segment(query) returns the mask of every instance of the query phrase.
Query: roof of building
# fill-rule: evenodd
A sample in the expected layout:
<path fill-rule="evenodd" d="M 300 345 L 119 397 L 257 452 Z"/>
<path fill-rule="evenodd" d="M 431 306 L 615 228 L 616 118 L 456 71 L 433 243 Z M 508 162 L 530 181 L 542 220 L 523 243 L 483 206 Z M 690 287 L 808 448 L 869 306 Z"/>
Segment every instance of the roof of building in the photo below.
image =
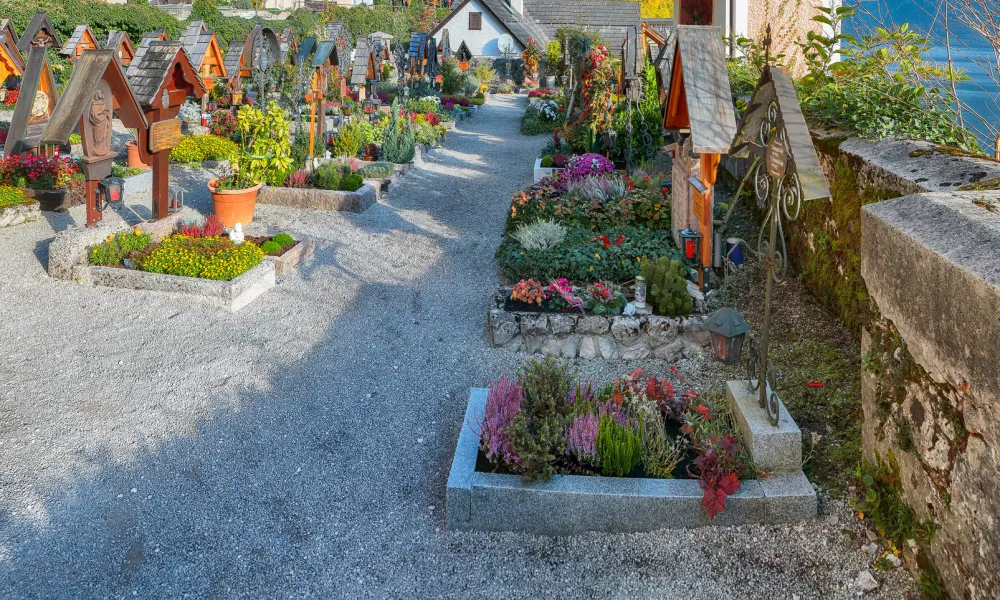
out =
<path fill-rule="evenodd" d="M 150 106 L 169 72 L 178 52 L 186 54 L 180 41 L 161 41 L 153 39 L 144 39 L 126 72 L 129 83 L 139 103 L 144 106 Z"/>
<path fill-rule="evenodd" d="M 362 36 L 357 39 L 351 78 L 351 85 L 363 85 L 367 82 L 368 64 L 370 56 L 371 48 L 368 38 Z"/>
<path fill-rule="evenodd" d="M 199 40 L 199 38 L 203 32 L 208 31 L 203 20 L 196 20 L 191 22 L 181 36 L 180 40 L 188 53 L 192 55 L 192 50 Z"/>
<path fill-rule="evenodd" d="M 544 31 L 524 15 L 516 11 L 504 0 L 476 0 L 497 19 L 517 42 L 523 46 L 527 45 L 529 38 L 541 46 L 545 45 L 549 40 Z M 430 35 L 435 36 L 440 32 L 461 9 L 474 0 L 463 0 L 463 2 L 453 8 L 452 12 L 431 31 Z"/>
<path fill-rule="evenodd" d="M 525 13 L 546 36 L 545 42 L 555 38 L 557 30 L 562 27 L 574 27 L 599 33 L 603 44 L 609 48 L 620 48 L 625 38 L 627 26 L 639 27 L 641 22 L 639 2 L 624 2 L 609 0 L 523 0 Z M 504 0 L 488 0 L 496 3 Z"/>
<path fill-rule="evenodd" d="M 191 47 L 185 41 L 183 44 L 186 52 L 187 52 L 192 63 L 196 69 L 200 69 L 202 63 L 215 35 L 213 31 L 203 31 L 197 37 Z"/>
<path fill-rule="evenodd" d="M 42 12 L 34 13 L 32 18 L 22 34 L 17 44 L 17 49 L 23 53 L 27 52 L 32 42 L 38 33 L 43 30 L 51 37 L 52 42 L 45 47 L 62 47 L 58 32 L 53 26 L 46 13 Z"/>

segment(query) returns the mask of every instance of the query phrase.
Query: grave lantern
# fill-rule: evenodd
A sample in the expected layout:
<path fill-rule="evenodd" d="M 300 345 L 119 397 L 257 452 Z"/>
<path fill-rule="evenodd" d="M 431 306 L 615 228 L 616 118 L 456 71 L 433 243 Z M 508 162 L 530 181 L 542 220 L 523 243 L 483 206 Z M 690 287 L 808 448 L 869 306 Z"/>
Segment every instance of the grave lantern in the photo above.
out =
<path fill-rule="evenodd" d="M 98 211 L 103 210 L 104 206 L 110 203 L 122 203 L 124 195 L 124 178 L 113 176 L 109 176 L 100 180 L 98 184 Z"/>
<path fill-rule="evenodd" d="M 608 126 L 602 134 L 604 145 L 607 153 L 609 153 L 615 149 L 617 143 L 618 133 L 612 126 Z"/>
<path fill-rule="evenodd" d="M 750 327 L 743 317 L 728 307 L 724 307 L 709 315 L 706 321 L 706 328 L 711 332 L 713 351 L 715 358 L 724 364 L 734 364 L 740 361 L 745 336 L 750 331 Z"/>
<path fill-rule="evenodd" d="M 635 277 L 635 282 L 634 305 L 636 309 L 646 309 L 646 300 L 647 288 L 646 279 L 640 275 Z"/>
<path fill-rule="evenodd" d="M 696 263 L 700 253 L 701 234 L 689 229 L 683 229 L 679 234 L 681 241 L 681 245 L 685 262 L 689 263 Z"/>

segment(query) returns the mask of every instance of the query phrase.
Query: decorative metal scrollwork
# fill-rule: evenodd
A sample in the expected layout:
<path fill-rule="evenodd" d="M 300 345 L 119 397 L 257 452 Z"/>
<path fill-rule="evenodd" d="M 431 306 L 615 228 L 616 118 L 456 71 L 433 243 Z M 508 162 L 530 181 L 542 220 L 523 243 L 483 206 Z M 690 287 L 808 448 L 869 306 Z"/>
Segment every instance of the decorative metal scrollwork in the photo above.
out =
<path fill-rule="evenodd" d="M 760 209 L 764 208 L 770 195 L 771 179 L 767 171 L 767 167 L 763 161 L 759 161 L 753 174 L 754 190 L 757 207 Z"/>

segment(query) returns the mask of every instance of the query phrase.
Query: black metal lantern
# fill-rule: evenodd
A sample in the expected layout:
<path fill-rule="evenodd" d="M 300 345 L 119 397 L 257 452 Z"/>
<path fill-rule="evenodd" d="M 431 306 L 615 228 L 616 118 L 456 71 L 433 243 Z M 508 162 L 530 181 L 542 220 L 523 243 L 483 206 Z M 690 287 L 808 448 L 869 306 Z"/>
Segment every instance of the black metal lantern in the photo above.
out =
<path fill-rule="evenodd" d="M 690 229 L 683 229 L 679 234 L 681 241 L 682 254 L 685 262 L 689 264 L 694 264 L 699 260 L 700 252 L 700 243 L 702 235 Z"/>
<path fill-rule="evenodd" d="M 713 352 L 716 359 L 725 364 L 734 364 L 740 361 L 745 336 L 750 331 L 750 327 L 743 317 L 728 307 L 724 307 L 708 316 L 705 324 L 707 329 L 711 332 Z"/>
<path fill-rule="evenodd" d="M 95 207 L 97 211 L 102 212 L 107 204 L 122 203 L 124 195 L 124 179 L 119 177 L 110 176 L 102 179 L 98 182 L 97 193 L 95 199 Z"/>

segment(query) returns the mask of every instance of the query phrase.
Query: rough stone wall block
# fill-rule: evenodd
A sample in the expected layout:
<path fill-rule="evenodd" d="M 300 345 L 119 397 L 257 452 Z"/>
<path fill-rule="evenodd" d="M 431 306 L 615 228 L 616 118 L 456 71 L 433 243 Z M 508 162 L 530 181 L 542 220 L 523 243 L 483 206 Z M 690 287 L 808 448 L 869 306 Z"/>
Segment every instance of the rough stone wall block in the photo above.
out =
<path fill-rule="evenodd" d="M 1000 192 L 964 192 L 919 194 L 865 206 L 862 211 L 861 273 L 880 314 L 863 338 L 863 352 L 883 368 L 862 375 L 862 398 L 865 420 L 861 435 L 866 458 L 870 461 L 892 454 L 896 460 L 905 498 L 920 519 L 932 519 L 937 526 L 929 552 L 951 597 L 991 598 L 1000 586 L 1000 444 L 1000 213 L 985 207 L 1000 207 Z M 902 389 L 889 396 L 885 383 L 895 368 L 908 377 Z M 887 402 L 892 413 L 885 417 Z"/>

